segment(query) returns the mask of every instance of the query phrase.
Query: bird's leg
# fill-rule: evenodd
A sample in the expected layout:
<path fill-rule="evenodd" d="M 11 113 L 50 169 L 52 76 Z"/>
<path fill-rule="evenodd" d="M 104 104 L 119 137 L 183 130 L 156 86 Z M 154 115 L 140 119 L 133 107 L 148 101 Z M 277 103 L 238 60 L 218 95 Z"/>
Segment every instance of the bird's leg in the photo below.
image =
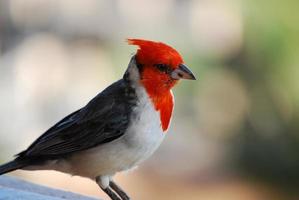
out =
<path fill-rule="evenodd" d="M 115 182 L 111 180 L 109 184 L 109 185 L 122 199 L 123 200 L 130 200 L 130 197 L 118 186 Z"/>
<path fill-rule="evenodd" d="M 122 200 L 110 187 L 108 183 L 108 186 L 104 186 L 103 181 L 104 180 L 100 178 L 102 177 L 97 177 L 96 180 L 96 182 L 99 186 L 111 199 L 112 200 Z"/>
<path fill-rule="evenodd" d="M 117 196 L 113 191 L 114 190 L 110 189 L 110 187 L 108 187 L 104 189 L 102 187 L 102 189 L 111 199 L 112 200 L 123 200 Z"/>

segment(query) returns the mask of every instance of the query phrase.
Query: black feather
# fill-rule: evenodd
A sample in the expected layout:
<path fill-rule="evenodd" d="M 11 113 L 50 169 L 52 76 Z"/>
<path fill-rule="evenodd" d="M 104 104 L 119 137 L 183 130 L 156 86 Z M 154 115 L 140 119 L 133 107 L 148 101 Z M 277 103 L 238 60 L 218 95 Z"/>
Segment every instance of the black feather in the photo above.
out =
<path fill-rule="evenodd" d="M 64 157 L 76 152 L 88 149 L 114 140 L 120 137 L 125 133 L 130 121 L 130 116 L 133 109 L 137 102 L 135 91 L 131 86 L 128 80 L 121 79 L 107 88 L 90 101 L 86 106 L 67 116 L 60 121 L 48 130 L 30 145 L 28 149 L 18 154 L 16 159 L 25 160 L 30 160 L 32 164 L 36 163 L 40 163 L 50 159 L 55 159 Z"/>
<path fill-rule="evenodd" d="M 26 166 L 26 163 L 18 160 L 17 159 L 12 161 L 11 161 L 0 166 L 0 175 L 10 172 L 15 170 L 20 169 L 25 166 Z"/>

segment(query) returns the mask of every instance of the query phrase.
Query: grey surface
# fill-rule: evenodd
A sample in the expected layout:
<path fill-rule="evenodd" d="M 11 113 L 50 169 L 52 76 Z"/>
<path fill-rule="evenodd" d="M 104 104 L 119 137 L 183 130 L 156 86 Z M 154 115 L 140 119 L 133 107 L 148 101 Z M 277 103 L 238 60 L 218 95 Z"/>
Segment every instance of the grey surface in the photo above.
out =
<path fill-rule="evenodd" d="M 94 198 L 88 197 L 81 195 L 73 193 L 55 189 L 53 189 L 43 186 L 39 186 L 39 185 L 27 182 L 11 176 L 0 176 L 0 200 L 97 200 Z"/>

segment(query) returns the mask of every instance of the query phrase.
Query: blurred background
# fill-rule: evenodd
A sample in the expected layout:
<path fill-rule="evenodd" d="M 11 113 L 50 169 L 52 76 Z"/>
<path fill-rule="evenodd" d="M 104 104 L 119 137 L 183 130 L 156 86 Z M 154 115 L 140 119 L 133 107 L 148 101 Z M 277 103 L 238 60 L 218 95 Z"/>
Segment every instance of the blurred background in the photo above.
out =
<path fill-rule="evenodd" d="M 116 179 L 133 199 L 146 200 L 269 200 L 284 200 L 299 199 L 299 55 L 299 4 L 298 0 L 270 1 L 246 0 L 108 0 L 0 0 L 0 163 L 10 160 L 13 155 L 26 148 L 32 141 L 53 124 L 69 113 L 83 106 L 93 97 L 108 85 L 122 76 L 132 55 L 136 52 L 136 47 L 126 45 L 125 39 L 129 37 L 162 41 L 174 47 L 183 55 L 185 62 L 196 75 L 198 81 L 184 81 L 175 88 L 176 104 L 172 125 L 163 144 L 156 153 L 137 170 L 117 175 Z M 108 199 L 92 181 L 51 171 L 28 172 L 20 170 L 11 174 L 33 182 L 54 187 Z"/>

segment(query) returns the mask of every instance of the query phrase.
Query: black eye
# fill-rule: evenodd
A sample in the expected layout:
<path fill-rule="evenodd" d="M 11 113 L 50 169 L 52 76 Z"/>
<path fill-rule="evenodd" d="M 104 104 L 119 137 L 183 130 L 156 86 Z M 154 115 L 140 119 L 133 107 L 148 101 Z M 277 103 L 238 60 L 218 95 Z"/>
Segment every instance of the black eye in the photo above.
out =
<path fill-rule="evenodd" d="M 169 66 L 165 64 L 156 64 L 153 66 L 157 67 L 158 70 L 162 72 L 169 73 L 171 70 Z"/>

